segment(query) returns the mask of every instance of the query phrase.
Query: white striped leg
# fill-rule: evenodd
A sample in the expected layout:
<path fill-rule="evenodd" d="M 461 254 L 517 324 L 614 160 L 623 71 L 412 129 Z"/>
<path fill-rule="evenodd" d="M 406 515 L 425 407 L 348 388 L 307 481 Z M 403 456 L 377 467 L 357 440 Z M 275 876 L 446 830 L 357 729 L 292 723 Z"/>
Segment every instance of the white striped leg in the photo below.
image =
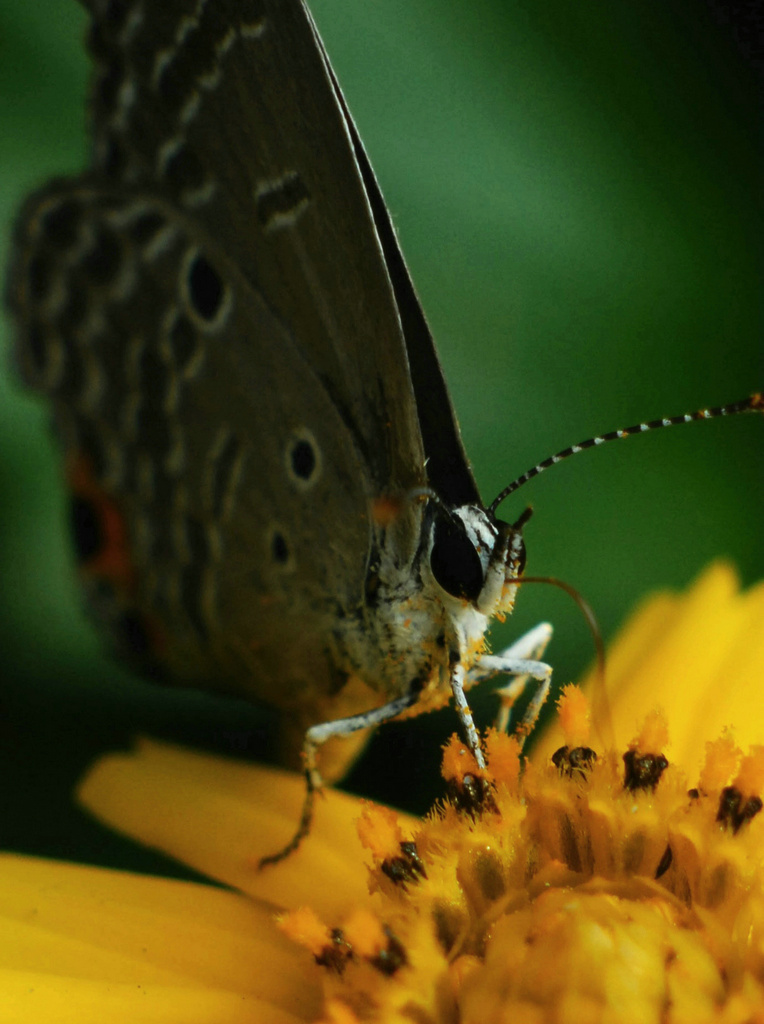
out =
<path fill-rule="evenodd" d="M 376 726 L 397 716 L 417 702 L 417 694 L 409 694 L 395 700 L 382 707 L 342 719 L 321 723 L 308 729 L 306 733 L 303 748 L 306 782 L 306 791 L 300 821 L 293 837 L 281 850 L 260 860 L 259 869 L 278 863 L 295 851 L 310 831 L 313 817 L 315 793 L 323 788 L 323 782 L 316 763 L 316 754 L 318 747 L 332 737 L 349 735 L 359 730 Z"/>
<path fill-rule="evenodd" d="M 486 767 L 485 760 L 471 710 L 468 703 L 464 692 L 467 679 L 462 662 L 456 664 L 452 670 L 451 679 L 451 686 L 455 708 L 461 720 L 468 746 L 475 758 L 478 767 L 482 769 Z"/>
<path fill-rule="evenodd" d="M 522 739 L 530 733 L 549 694 L 552 670 L 548 664 L 540 660 L 552 636 L 552 626 L 547 623 L 540 623 L 508 647 L 496 655 L 484 655 L 469 671 L 469 686 L 495 675 L 502 674 L 516 676 L 513 680 L 496 690 L 501 702 L 495 725 L 498 731 L 510 731 L 512 710 L 516 701 L 525 691 L 530 678 L 535 679 L 539 684 L 516 731 Z"/>

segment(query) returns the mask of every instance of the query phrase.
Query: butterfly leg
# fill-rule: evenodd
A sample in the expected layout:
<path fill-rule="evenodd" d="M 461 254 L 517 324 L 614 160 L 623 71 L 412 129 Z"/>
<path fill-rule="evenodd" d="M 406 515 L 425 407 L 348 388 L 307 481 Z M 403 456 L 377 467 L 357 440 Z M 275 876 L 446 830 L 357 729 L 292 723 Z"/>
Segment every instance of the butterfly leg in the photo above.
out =
<path fill-rule="evenodd" d="M 551 682 L 551 667 L 540 660 L 551 638 L 553 628 L 547 623 L 540 623 L 497 655 L 486 655 L 470 669 L 469 678 L 470 686 L 496 674 L 509 674 L 517 677 L 497 690 L 501 703 L 495 725 L 498 731 L 506 732 L 510 728 L 512 707 L 525 690 L 530 678 L 537 680 L 539 685 L 516 730 L 522 739 L 531 732 L 549 693 Z"/>
<path fill-rule="evenodd" d="M 297 849 L 310 830 L 313 819 L 315 796 L 323 787 L 323 782 L 316 763 L 316 754 L 319 747 L 330 738 L 346 736 L 363 729 L 372 728 L 399 715 L 417 702 L 418 693 L 410 693 L 383 706 L 363 713 L 332 721 L 321 723 L 308 729 L 306 733 L 303 748 L 306 782 L 306 792 L 300 819 L 297 829 L 293 837 L 285 847 L 276 853 L 262 858 L 259 863 L 259 869 L 280 862 Z"/>
<path fill-rule="evenodd" d="M 461 720 L 467 742 L 479 768 L 485 768 L 486 764 L 479 738 L 474 722 L 473 714 L 465 696 L 465 687 L 469 685 L 463 663 L 460 662 L 453 667 L 451 678 L 451 686 L 455 709 Z"/>

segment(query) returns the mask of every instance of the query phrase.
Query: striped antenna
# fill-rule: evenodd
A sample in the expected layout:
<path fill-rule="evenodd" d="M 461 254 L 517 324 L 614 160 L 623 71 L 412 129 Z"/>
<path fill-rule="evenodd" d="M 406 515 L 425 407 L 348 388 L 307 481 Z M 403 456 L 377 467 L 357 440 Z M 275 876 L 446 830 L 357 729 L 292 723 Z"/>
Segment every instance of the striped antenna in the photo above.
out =
<path fill-rule="evenodd" d="M 488 507 L 488 512 L 494 514 L 499 505 L 510 495 L 527 482 L 552 466 L 587 449 L 634 435 L 698 420 L 704 420 L 750 412 L 764 412 L 764 395 L 756 394 L 748 398 L 729 404 L 673 417 L 660 419 L 609 432 L 589 439 L 567 448 L 541 462 L 504 488 Z"/>

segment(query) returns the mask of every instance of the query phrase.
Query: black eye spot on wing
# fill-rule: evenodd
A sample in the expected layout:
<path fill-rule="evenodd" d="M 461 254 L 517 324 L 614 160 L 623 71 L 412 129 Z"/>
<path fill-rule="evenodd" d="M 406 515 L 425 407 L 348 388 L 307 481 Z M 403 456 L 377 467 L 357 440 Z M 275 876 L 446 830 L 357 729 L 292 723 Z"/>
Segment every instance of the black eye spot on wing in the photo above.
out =
<path fill-rule="evenodd" d="M 197 254 L 189 263 L 187 284 L 189 300 L 193 309 L 202 320 L 209 323 L 215 320 L 222 308 L 225 296 L 225 286 L 220 276 L 203 255 Z"/>
<path fill-rule="evenodd" d="M 312 446 L 307 440 L 300 440 L 293 445 L 290 454 L 292 469 L 295 475 L 301 479 L 307 481 L 313 476 L 316 466 L 316 457 Z"/>
<path fill-rule="evenodd" d="M 293 434 L 287 443 L 285 457 L 287 474 L 299 490 L 305 490 L 312 487 L 318 480 L 321 474 L 322 459 L 319 447 L 314 437 L 310 431 L 303 428 Z"/>
<path fill-rule="evenodd" d="M 283 535 L 280 531 L 275 531 L 272 536 L 271 543 L 271 550 L 274 561 L 282 565 L 286 564 L 289 560 L 289 548 Z"/>

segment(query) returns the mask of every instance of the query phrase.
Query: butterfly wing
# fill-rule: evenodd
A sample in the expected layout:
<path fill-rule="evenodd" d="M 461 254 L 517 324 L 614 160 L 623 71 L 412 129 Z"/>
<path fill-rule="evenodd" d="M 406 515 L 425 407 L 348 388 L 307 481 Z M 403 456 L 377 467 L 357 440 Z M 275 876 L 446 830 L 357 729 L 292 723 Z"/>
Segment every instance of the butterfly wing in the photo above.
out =
<path fill-rule="evenodd" d="M 346 713 L 332 640 L 337 624 L 360 608 L 375 535 L 369 501 L 434 481 L 424 463 L 430 458 L 447 501 L 476 494 L 431 339 L 371 171 L 307 11 L 301 3 L 265 0 L 145 5 L 92 0 L 91 48 L 97 69 L 93 100 L 94 168 L 76 181 L 55 184 L 34 200 L 22 217 L 12 302 L 20 325 L 20 357 L 33 384 L 53 397 L 60 430 L 69 450 L 82 558 L 92 572 L 91 598 L 142 655 L 145 650 L 176 678 L 232 687 L 313 720 Z M 412 505 L 398 523 L 398 552 L 404 564 L 419 543 L 420 506 Z"/>

